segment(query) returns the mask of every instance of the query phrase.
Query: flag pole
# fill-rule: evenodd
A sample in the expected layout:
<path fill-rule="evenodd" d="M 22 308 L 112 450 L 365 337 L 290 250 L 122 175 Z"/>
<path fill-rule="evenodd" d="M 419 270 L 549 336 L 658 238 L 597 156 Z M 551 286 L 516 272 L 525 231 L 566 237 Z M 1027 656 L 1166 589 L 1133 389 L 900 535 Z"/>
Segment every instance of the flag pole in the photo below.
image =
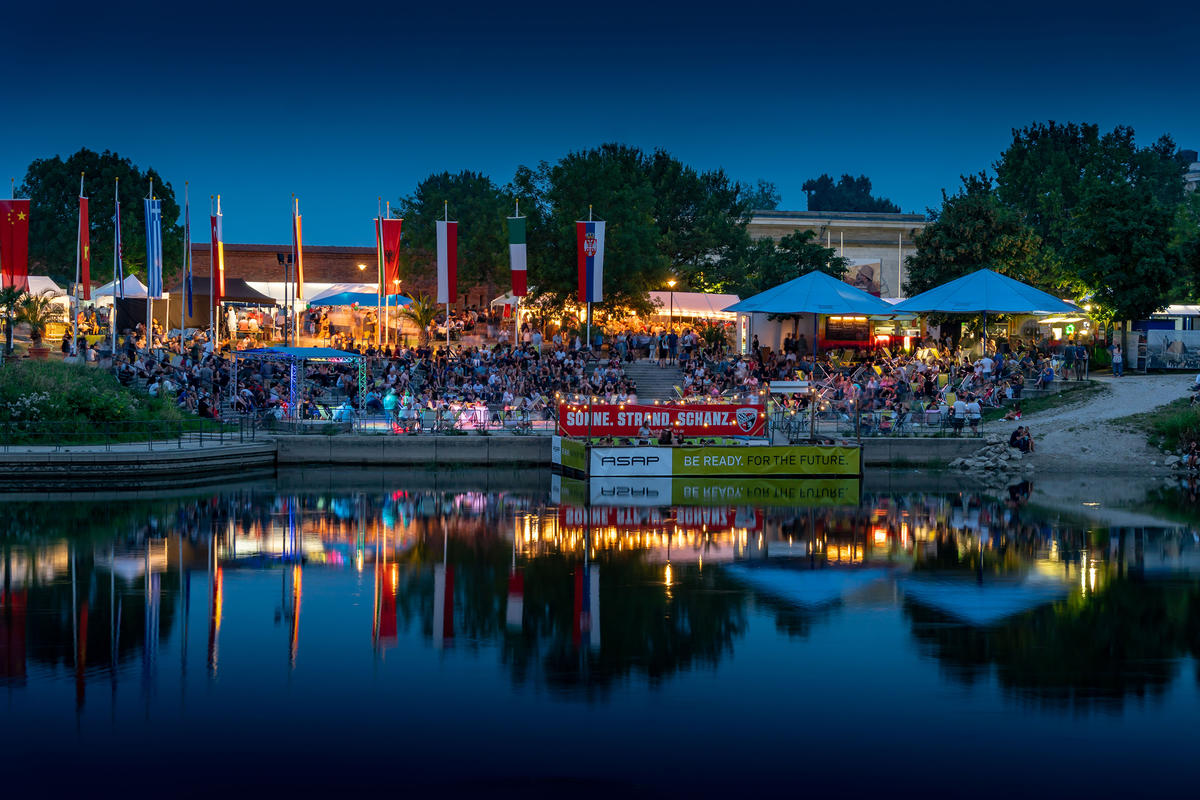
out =
<path fill-rule="evenodd" d="M 514 350 L 520 341 L 520 296 L 514 293 L 514 336 L 512 344 Z M 515 201 L 515 218 L 519 218 L 519 197 Z"/>
<path fill-rule="evenodd" d="M 585 344 L 587 352 L 591 351 L 592 302 L 592 286 L 589 284 L 586 288 L 586 295 L 587 299 L 586 308 L 586 314 L 587 318 L 586 329 L 587 340 Z M 592 205 L 589 203 L 589 222 L 593 221 L 593 216 Z M 589 405 L 589 425 L 591 416 L 590 409 L 590 402 Z"/>
<path fill-rule="evenodd" d="M 289 292 L 291 291 L 292 272 L 297 256 L 296 218 L 298 210 L 298 202 L 293 192 L 290 211 L 292 216 L 292 243 L 291 264 L 284 264 L 284 315 L 285 319 L 283 335 L 285 347 L 291 345 L 288 329 Z"/>
<path fill-rule="evenodd" d="M 376 346 L 379 347 L 381 337 L 380 324 L 382 317 L 384 275 L 382 199 L 380 195 L 377 199 L 377 213 L 378 217 L 377 230 L 377 307 L 376 330 Z"/>
<path fill-rule="evenodd" d="M 210 289 L 209 296 L 210 314 L 209 341 L 212 347 L 212 352 L 215 358 L 218 351 L 216 339 L 215 292 L 215 272 L 216 256 L 215 249 L 210 240 Z M 210 220 L 213 215 L 214 201 L 214 197 L 210 194 Z"/>
<path fill-rule="evenodd" d="M 79 301 L 79 284 L 81 279 L 80 274 L 81 268 L 80 235 L 82 228 L 82 216 L 80 216 L 77 226 L 76 247 L 76 261 L 75 282 L 72 294 L 72 339 L 69 352 L 72 357 L 77 356 Z M 83 195 L 84 173 L 81 171 L 79 198 L 82 199 Z"/>
<path fill-rule="evenodd" d="M 153 282 L 151 275 L 151 271 L 153 267 L 148 256 L 146 265 L 147 273 L 147 289 L 145 330 L 146 340 L 146 350 L 150 351 L 152 344 L 152 294 L 151 290 Z M 149 199 L 153 202 L 153 178 L 150 178 L 150 184 Z M 149 224 L 149 217 L 146 221 L 147 227 L 147 235 L 150 231 Z"/>
<path fill-rule="evenodd" d="M 447 359 L 449 359 L 451 351 L 451 327 L 450 308 L 451 302 L 449 292 L 447 292 L 446 315 Z M 444 201 L 444 221 L 448 222 L 448 201 Z M 449 232 L 447 228 L 447 239 Z M 447 265 L 447 270 L 449 269 L 449 265 Z M 449 289 L 449 284 L 446 288 Z"/>
<path fill-rule="evenodd" d="M 112 299 L 112 306 L 110 312 L 110 328 L 112 343 L 112 348 L 111 358 L 115 368 L 115 359 L 117 346 L 116 301 L 119 292 L 123 300 L 123 281 L 119 275 L 120 249 L 119 182 L 118 176 L 114 180 L 114 205 L 115 209 L 114 222 L 115 233 L 114 238 L 114 257 Z"/>

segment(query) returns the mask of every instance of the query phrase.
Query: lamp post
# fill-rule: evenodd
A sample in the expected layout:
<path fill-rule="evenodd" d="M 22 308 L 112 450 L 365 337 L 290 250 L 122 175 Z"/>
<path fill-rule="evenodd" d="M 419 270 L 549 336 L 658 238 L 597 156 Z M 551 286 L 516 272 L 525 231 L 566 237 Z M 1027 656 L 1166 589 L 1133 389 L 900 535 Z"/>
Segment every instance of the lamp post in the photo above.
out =
<path fill-rule="evenodd" d="M 401 282 L 400 278 L 393 278 L 393 290 L 392 292 L 393 296 L 398 295 Z M 389 333 L 390 331 L 390 313 L 386 307 L 385 309 L 386 319 Z M 397 334 L 397 345 L 399 337 Z"/>
<path fill-rule="evenodd" d="M 669 314 L 668 333 L 673 327 L 673 289 L 677 282 L 675 279 L 669 279 L 667 282 L 670 289 L 670 303 Z"/>

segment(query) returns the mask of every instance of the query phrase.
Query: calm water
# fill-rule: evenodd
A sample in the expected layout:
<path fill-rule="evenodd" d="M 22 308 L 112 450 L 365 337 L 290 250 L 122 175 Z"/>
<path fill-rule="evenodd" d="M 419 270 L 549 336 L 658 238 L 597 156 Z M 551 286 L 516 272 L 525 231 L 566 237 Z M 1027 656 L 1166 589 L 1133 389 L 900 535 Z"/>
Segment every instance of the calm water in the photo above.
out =
<path fill-rule="evenodd" d="M 970 794 L 1195 791 L 1200 712 L 1200 549 L 1192 527 L 1106 528 L 1026 502 L 1024 485 L 997 499 L 960 491 L 874 493 L 841 487 L 811 493 L 810 505 L 722 506 L 730 487 L 690 487 L 707 506 L 582 507 L 583 490 L 539 475 L 463 474 L 438 477 L 337 471 L 162 497 L 1 502 L 0 688 L 6 788 L 40 792 L 76 787 L 108 794 L 150 791 L 178 794 L 371 786 L 505 795 L 716 794 L 741 789 Z M 792 494 L 775 491 L 769 502 L 798 502 Z"/>

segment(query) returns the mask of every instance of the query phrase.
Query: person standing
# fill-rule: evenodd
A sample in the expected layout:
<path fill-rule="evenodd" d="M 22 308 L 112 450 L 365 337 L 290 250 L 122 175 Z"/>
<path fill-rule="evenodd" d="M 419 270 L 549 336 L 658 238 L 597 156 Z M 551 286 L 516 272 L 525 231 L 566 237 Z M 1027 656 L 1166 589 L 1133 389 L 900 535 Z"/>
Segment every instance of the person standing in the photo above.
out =
<path fill-rule="evenodd" d="M 1112 369 L 1115 377 L 1123 377 L 1124 358 L 1122 348 L 1120 344 L 1114 344 L 1112 348 Z"/>

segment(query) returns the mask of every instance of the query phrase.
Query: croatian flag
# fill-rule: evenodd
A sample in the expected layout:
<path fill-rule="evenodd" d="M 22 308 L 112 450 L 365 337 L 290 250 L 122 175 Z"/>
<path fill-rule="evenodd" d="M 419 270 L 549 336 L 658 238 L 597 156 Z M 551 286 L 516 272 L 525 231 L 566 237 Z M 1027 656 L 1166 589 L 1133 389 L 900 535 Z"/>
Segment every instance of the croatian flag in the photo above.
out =
<path fill-rule="evenodd" d="M 605 234 L 605 221 L 580 221 L 576 223 L 577 234 L 579 283 L 579 299 L 581 303 L 597 303 L 603 301 L 603 269 Z"/>
<path fill-rule="evenodd" d="M 457 221 L 436 221 L 436 233 L 438 288 L 437 302 L 448 304 L 457 302 L 457 286 L 456 277 L 457 255 Z"/>
<path fill-rule="evenodd" d="M 163 251 L 161 218 L 162 210 L 162 201 L 158 199 L 147 199 L 144 200 L 145 209 L 148 285 L 147 290 L 149 296 L 155 298 L 161 297 L 163 293 L 162 271 L 163 265 Z"/>

